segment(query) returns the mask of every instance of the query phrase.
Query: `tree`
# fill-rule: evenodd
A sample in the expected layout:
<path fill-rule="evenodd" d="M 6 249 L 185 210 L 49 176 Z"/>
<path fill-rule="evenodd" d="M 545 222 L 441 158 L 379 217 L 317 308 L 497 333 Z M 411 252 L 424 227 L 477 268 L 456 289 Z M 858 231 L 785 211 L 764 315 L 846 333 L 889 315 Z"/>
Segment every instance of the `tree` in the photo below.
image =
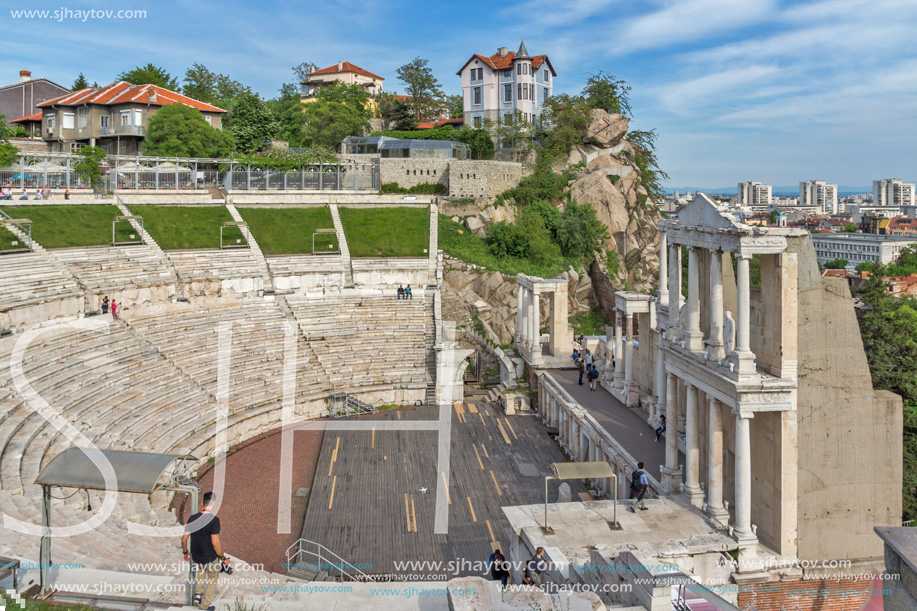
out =
<path fill-rule="evenodd" d="M 449 118 L 463 118 L 464 114 L 463 101 L 463 96 L 460 94 L 446 96 L 446 105 L 448 112 Z"/>
<path fill-rule="evenodd" d="M 0 142 L 0 167 L 9 167 L 16 163 L 19 156 L 19 150 L 12 144 L 8 142 Z"/>
<path fill-rule="evenodd" d="M 82 72 L 81 72 L 75 80 L 71 88 L 72 91 L 77 91 L 89 87 L 89 84 Z"/>
<path fill-rule="evenodd" d="M 249 92 L 240 94 L 233 104 L 228 117 L 228 130 L 233 137 L 237 151 L 248 154 L 256 152 L 264 148 L 265 142 L 273 138 L 280 127 L 263 100 L 256 94 Z"/>
<path fill-rule="evenodd" d="M 302 83 L 307 82 L 309 74 L 318 70 L 318 66 L 316 64 L 306 61 L 294 66 L 292 69 L 297 82 Z"/>
<path fill-rule="evenodd" d="M 335 148 L 347 136 L 360 135 L 369 129 L 368 97 L 363 88 L 356 84 L 348 85 L 336 82 L 319 90 L 314 101 L 304 105 L 304 143 L 309 146 L 325 146 Z"/>
<path fill-rule="evenodd" d="M 139 66 L 129 71 L 121 73 L 116 77 L 118 81 L 125 81 L 135 85 L 150 84 L 158 86 L 174 91 L 179 91 L 178 80 L 173 77 L 163 68 L 155 66 L 150 62 L 145 66 Z"/>
<path fill-rule="evenodd" d="M 5 141 L 12 137 L 14 133 L 14 129 L 7 125 L 7 121 L 6 116 L 2 113 L 0 113 L 0 141 Z"/>
<path fill-rule="evenodd" d="M 626 82 L 601 71 L 590 76 L 582 92 L 586 102 L 590 107 L 603 109 L 607 112 L 630 116 L 631 110 L 629 95 L 631 88 Z"/>
<path fill-rule="evenodd" d="M 191 157 L 228 157 L 233 148 L 231 136 L 227 133 L 217 129 L 208 124 L 199 110 L 182 104 L 171 104 L 163 106 L 149 121 L 146 136 L 143 143 L 143 153 L 149 155 Z"/>
<path fill-rule="evenodd" d="M 769 220 L 769 224 L 774 225 L 778 224 L 777 223 L 777 219 L 779 212 L 776 208 L 770 212 L 768 216 Z"/>
<path fill-rule="evenodd" d="M 839 258 L 832 261 L 830 261 L 824 264 L 825 269 L 845 269 L 849 263 L 847 259 Z"/>
<path fill-rule="evenodd" d="M 266 103 L 279 126 L 277 134 L 278 138 L 286 141 L 292 146 L 301 146 L 303 138 L 304 108 L 298 88 L 292 82 L 283 85 L 279 91 L 280 95 Z"/>
<path fill-rule="evenodd" d="M 418 57 L 397 69 L 398 78 L 405 84 L 406 92 L 409 98 L 408 102 L 413 118 L 417 121 L 433 117 L 443 95 L 440 84 L 433 74 L 427 60 Z"/>
<path fill-rule="evenodd" d="M 842 232 L 855 233 L 858 231 L 858 227 L 856 224 L 852 223 L 848 224 L 843 227 Z"/>
<path fill-rule="evenodd" d="M 496 124 L 488 124 L 495 136 L 497 146 L 501 149 L 509 148 L 512 152 L 515 161 L 524 161 L 528 151 L 534 147 L 534 131 L 532 127 L 524 118 L 522 112 L 517 110 L 510 114 L 501 114 Z"/>
<path fill-rule="evenodd" d="M 660 202 L 665 199 L 665 194 L 661 185 L 663 181 L 670 177 L 659 167 L 655 149 L 655 144 L 657 137 L 655 130 L 644 131 L 640 130 L 631 130 L 628 135 L 627 139 L 633 145 L 635 150 L 634 161 L 638 169 L 642 186 L 646 189 L 653 201 Z"/>
<path fill-rule="evenodd" d="M 413 130 L 416 124 L 412 117 L 410 107 L 405 100 L 395 94 L 386 92 L 381 94 L 377 98 L 377 104 L 378 112 L 383 121 L 383 128 L 396 131 L 408 131 Z"/>
<path fill-rule="evenodd" d="M 493 140 L 487 130 L 483 129 L 464 128 L 460 130 L 455 130 L 451 136 L 452 139 L 469 145 L 472 159 L 480 160 L 487 159 L 493 159 L 495 151 Z"/>
<path fill-rule="evenodd" d="M 186 71 L 184 79 L 185 84 L 182 89 L 183 94 L 194 99 L 213 104 L 224 109 L 228 109 L 236 98 L 243 93 L 251 93 L 251 88 L 231 79 L 228 75 L 213 73 L 203 65 L 195 63 Z"/>
<path fill-rule="evenodd" d="M 74 166 L 75 170 L 89 178 L 91 186 L 94 191 L 97 188 L 102 176 L 101 161 L 106 158 L 107 154 L 105 150 L 99 147 L 89 146 L 84 146 L 77 153 L 82 157 Z"/>
<path fill-rule="evenodd" d="M 557 230 L 557 238 L 564 255 L 585 259 L 592 257 L 593 253 L 601 250 L 609 236 L 607 227 L 597 219 L 595 211 L 591 206 L 570 200 L 567 204 L 561 218 L 561 223 Z"/>

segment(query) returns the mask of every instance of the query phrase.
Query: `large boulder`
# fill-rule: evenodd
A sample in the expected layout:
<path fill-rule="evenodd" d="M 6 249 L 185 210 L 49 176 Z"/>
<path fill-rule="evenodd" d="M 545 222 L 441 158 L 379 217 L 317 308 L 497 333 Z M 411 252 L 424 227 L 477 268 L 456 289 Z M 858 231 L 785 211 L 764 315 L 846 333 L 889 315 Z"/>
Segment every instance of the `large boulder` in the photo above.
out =
<path fill-rule="evenodd" d="M 616 145 L 622 141 L 628 130 L 629 123 L 628 119 L 619 114 L 610 114 L 600 108 L 593 111 L 592 123 L 588 126 L 584 142 L 588 144 L 593 144 L 599 147 L 608 148 Z"/>
<path fill-rule="evenodd" d="M 582 204 L 589 204 L 596 212 L 597 218 L 607 226 L 611 237 L 606 243 L 606 248 L 614 248 L 620 236 L 627 228 L 629 220 L 627 200 L 617 186 L 602 173 L 592 172 L 578 179 L 571 187 L 571 198 Z"/>

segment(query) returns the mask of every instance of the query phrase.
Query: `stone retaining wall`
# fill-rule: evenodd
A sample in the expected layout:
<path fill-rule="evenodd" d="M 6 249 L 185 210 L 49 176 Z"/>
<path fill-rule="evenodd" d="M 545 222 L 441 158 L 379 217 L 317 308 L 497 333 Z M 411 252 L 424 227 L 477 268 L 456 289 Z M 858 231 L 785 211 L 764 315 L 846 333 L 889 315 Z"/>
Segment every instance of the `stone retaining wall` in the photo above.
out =
<path fill-rule="evenodd" d="M 408 188 L 425 183 L 446 185 L 450 196 L 464 198 L 477 198 L 494 197 L 504 191 L 517 185 L 522 176 L 523 168 L 521 163 L 486 160 L 418 159 L 384 158 L 380 160 L 380 172 L 381 184 L 395 183 L 404 188 Z"/>

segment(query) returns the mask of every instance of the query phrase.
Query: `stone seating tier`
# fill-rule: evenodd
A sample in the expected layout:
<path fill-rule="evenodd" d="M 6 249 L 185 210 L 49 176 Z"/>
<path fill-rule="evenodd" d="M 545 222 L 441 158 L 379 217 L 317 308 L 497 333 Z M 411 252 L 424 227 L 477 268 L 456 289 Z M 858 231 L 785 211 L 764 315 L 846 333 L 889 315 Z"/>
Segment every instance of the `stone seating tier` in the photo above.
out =
<path fill-rule="evenodd" d="M 177 279 L 168 261 L 164 261 L 153 247 L 146 245 L 102 247 L 57 249 L 53 253 L 87 289 L 96 294 L 106 292 L 115 292 L 128 288 L 157 286 L 175 284 Z"/>
<path fill-rule="evenodd" d="M 50 258 L 37 252 L 0 255 L 0 311 L 62 298 L 79 297 L 83 294 L 80 288 L 67 273 Z"/>
<path fill-rule="evenodd" d="M 206 280 L 218 280 L 236 278 L 261 277 L 261 270 L 257 260 L 249 248 L 235 248 L 220 250 L 166 251 L 167 256 L 181 279 Z"/>

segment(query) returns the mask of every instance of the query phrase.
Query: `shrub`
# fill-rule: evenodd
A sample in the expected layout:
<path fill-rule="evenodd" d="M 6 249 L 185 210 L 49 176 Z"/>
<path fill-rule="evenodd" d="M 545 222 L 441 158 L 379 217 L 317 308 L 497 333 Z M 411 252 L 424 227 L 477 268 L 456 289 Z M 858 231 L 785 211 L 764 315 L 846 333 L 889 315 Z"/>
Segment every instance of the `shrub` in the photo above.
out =
<path fill-rule="evenodd" d="M 387 183 L 382 185 L 381 190 L 381 194 L 423 194 L 446 195 L 448 192 L 446 186 L 438 183 L 421 183 L 408 188 L 400 187 L 397 182 Z"/>

